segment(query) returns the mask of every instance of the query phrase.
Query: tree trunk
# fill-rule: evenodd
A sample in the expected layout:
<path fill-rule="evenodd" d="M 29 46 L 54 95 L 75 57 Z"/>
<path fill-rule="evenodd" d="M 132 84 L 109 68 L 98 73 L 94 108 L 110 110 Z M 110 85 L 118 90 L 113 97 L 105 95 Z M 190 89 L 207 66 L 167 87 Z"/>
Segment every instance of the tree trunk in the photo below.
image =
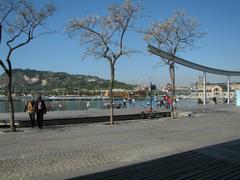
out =
<path fill-rule="evenodd" d="M 110 125 L 113 125 L 114 123 L 114 114 L 113 99 L 113 89 L 115 74 L 115 70 L 113 65 L 112 64 L 110 65 L 111 69 L 111 77 L 109 87 L 109 99 L 110 103 L 109 101 L 110 105 Z"/>
<path fill-rule="evenodd" d="M 10 124 L 11 130 L 12 132 L 16 132 L 15 122 L 14 113 L 14 108 L 12 94 L 12 72 L 13 71 L 9 70 L 8 79 L 9 77 L 8 88 L 8 100 L 9 104 L 10 120 Z"/>
<path fill-rule="evenodd" d="M 174 104 L 175 96 L 175 70 L 174 63 L 173 61 L 170 65 L 169 69 L 170 71 L 170 75 L 172 87 L 172 103 L 171 108 L 172 106 L 171 110 L 171 114 L 172 118 L 175 118 L 174 109 L 175 111 L 175 102 Z"/>

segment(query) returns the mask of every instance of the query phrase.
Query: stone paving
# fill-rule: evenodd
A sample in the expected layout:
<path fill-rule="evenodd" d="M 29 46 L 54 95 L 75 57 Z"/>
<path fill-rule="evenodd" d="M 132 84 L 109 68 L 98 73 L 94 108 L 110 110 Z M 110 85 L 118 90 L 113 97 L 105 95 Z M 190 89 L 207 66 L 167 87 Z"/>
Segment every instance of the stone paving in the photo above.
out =
<path fill-rule="evenodd" d="M 175 120 L 168 118 L 140 120 L 136 120 L 120 122 L 116 125 L 110 126 L 103 123 L 88 124 L 61 126 L 46 126 L 43 130 L 27 128 L 19 128 L 17 133 L 8 132 L 8 129 L 0 128 L 0 179 L 4 180 L 13 179 L 64 179 L 74 177 L 130 164 L 161 157 L 193 149 L 207 146 L 240 138 L 239 128 L 240 130 L 240 109 L 233 106 L 222 106 L 212 106 L 200 109 L 195 109 L 193 117 L 182 118 Z"/>

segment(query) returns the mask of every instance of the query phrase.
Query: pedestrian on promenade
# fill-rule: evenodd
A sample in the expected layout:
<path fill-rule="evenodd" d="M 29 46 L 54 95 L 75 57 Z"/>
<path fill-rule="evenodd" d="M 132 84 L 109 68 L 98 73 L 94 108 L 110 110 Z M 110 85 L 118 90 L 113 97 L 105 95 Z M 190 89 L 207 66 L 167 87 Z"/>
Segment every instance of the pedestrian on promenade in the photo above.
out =
<path fill-rule="evenodd" d="M 129 107 L 131 108 L 132 106 L 132 99 L 130 98 L 128 98 Z"/>
<path fill-rule="evenodd" d="M 35 116 L 34 107 L 35 101 L 33 100 L 27 100 L 25 105 L 24 112 L 28 112 L 30 119 L 31 123 L 31 127 L 34 128 L 35 126 Z"/>
<path fill-rule="evenodd" d="M 171 97 L 168 97 L 169 110 L 170 109 L 174 108 L 173 107 L 173 102 L 174 102 Z"/>
<path fill-rule="evenodd" d="M 159 107 L 165 106 L 164 105 L 164 99 L 162 99 L 164 98 L 160 99 L 159 103 Z"/>
<path fill-rule="evenodd" d="M 61 111 L 63 110 L 63 105 L 62 104 L 58 104 L 58 110 Z"/>
<path fill-rule="evenodd" d="M 217 98 L 215 97 L 213 97 L 213 103 L 216 104 L 217 104 Z"/>
<path fill-rule="evenodd" d="M 127 108 L 126 103 L 126 98 L 124 98 L 123 101 L 123 108 Z"/>
<path fill-rule="evenodd" d="M 133 97 L 132 102 L 132 106 L 135 107 L 135 99 Z"/>
<path fill-rule="evenodd" d="M 164 96 L 165 105 L 165 109 L 171 109 L 172 105 L 172 103 L 173 103 L 171 98 L 167 95 Z"/>
<path fill-rule="evenodd" d="M 198 102 L 196 103 L 201 104 L 203 104 L 202 100 L 200 99 L 202 98 L 198 98 Z"/>
<path fill-rule="evenodd" d="M 154 96 L 154 103 L 155 109 L 157 107 L 158 103 L 158 98 L 156 93 Z"/>
<path fill-rule="evenodd" d="M 39 129 L 42 129 L 43 125 L 43 115 L 46 114 L 46 107 L 45 102 L 39 94 L 37 101 L 35 103 L 35 112 L 37 116 L 37 124 Z"/>
<path fill-rule="evenodd" d="M 86 104 L 87 109 L 89 109 L 90 105 L 90 102 L 88 100 Z"/>

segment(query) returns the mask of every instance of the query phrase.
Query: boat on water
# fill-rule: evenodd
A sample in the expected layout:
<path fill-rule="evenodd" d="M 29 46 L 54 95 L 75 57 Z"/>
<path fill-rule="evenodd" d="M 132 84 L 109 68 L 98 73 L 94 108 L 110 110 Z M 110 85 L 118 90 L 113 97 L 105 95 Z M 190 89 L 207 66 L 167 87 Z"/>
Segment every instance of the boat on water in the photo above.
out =
<path fill-rule="evenodd" d="M 43 98 L 46 100 L 53 101 L 71 101 L 78 100 L 76 101 L 83 100 L 106 100 L 110 98 L 103 96 L 48 96 Z"/>

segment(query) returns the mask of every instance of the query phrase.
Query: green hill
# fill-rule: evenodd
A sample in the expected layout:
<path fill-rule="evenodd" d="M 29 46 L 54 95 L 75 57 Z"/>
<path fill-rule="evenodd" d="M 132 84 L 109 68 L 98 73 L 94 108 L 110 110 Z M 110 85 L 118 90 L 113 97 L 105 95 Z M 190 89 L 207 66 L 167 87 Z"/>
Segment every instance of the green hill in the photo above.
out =
<path fill-rule="evenodd" d="M 13 69 L 13 89 L 15 92 L 19 91 L 24 92 L 45 91 L 53 92 L 57 92 L 62 90 L 69 93 L 77 91 L 87 90 L 88 91 L 108 89 L 109 80 L 105 80 L 100 78 L 96 76 L 84 75 L 72 75 L 67 73 L 61 72 L 40 71 L 36 70 L 26 69 L 27 70 L 19 69 Z M 114 88 L 126 89 L 130 90 L 134 88 L 134 85 L 132 85 L 116 81 L 115 82 Z M 2 89 L 6 88 L 7 84 L 7 77 L 5 73 L 0 76 L 0 88 Z"/>

